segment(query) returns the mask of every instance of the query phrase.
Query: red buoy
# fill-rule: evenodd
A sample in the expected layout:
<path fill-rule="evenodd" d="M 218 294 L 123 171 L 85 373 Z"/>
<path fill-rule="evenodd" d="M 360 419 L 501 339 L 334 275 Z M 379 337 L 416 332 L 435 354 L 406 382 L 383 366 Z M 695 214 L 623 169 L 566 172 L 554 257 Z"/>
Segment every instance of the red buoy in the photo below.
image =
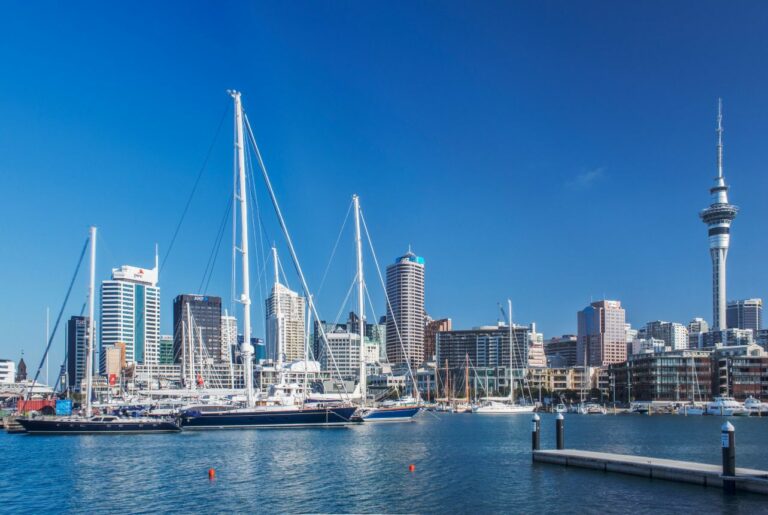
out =
<path fill-rule="evenodd" d="M 415 466 L 414 464 L 410 464 L 408 469 L 409 469 L 410 472 L 414 472 L 415 470 Z"/>
<path fill-rule="evenodd" d="M 208 471 L 208 476 L 211 480 L 215 478 L 215 469 L 211 468 Z"/>

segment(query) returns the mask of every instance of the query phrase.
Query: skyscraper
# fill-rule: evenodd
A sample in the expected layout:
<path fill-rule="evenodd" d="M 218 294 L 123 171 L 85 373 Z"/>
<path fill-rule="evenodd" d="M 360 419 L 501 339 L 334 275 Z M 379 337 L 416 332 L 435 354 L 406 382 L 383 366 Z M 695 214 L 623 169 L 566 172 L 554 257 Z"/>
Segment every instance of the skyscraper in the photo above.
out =
<path fill-rule="evenodd" d="M 710 189 L 712 204 L 707 208 L 700 212 L 701 219 L 708 227 L 709 245 L 713 268 L 712 282 L 713 288 L 713 330 L 718 331 L 726 329 L 726 261 L 729 247 L 730 227 L 738 212 L 738 208 L 729 203 L 727 193 L 729 189 L 725 182 L 723 174 L 722 111 L 722 103 L 719 99 L 718 103 L 717 134 L 717 173 L 714 186 Z"/>
<path fill-rule="evenodd" d="M 267 333 L 266 344 L 267 358 L 282 362 L 289 362 L 304 359 L 305 355 L 304 347 L 305 343 L 305 298 L 280 283 L 275 283 L 269 296 L 266 300 L 266 329 Z"/>
<path fill-rule="evenodd" d="M 424 299 L 424 274 L 425 264 L 423 258 L 416 255 L 409 250 L 405 255 L 396 259 L 395 263 L 388 266 L 386 272 L 386 292 L 388 297 L 386 327 L 386 348 L 388 360 L 393 364 L 400 364 L 408 362 L 414 367 L 419 366 L 423 362 L 424 354 L 424 322 L 425 318 Z"/>
<path fill-rule="evenodd" d="M 175 362 L 174 357 L 173 345 L 174 339 L 173 335 L 161 335 L 159 338 L 159 352 L 158 363 L 161 365 L 171 365 Z"/>
<path fill-rule="evenodd" d="M 237 319 L 233 316 L 229 315 L 225 309 L 225 314 L 221 316 L 221 350 L 222 360 L 226 362 L 233 360 L 235 351 L 238 344 Z"/>
<path fill-rule="evenodd" d="M 762 299 L 756 298 L 743 300 L 729 301 L 727 305 L 727 312 L 726 319 L 728 328 L 751 329 L 756 338 L 760 329 L 762 329 L 762 312 L 763 304 Z"/>
<path fill-rule="evenodd" d="M 66 342 L 67 364 L 67 386 L 69 390 L 80 391 L 82 381 L 85 377 L 88 333 L 91 325 L 88 318 L 84 316 L 72 316 L 67 323 Z"/>
<path fill-rule="evenodd" d="M 158 265 L 156 256 L 154 269 L 145 269 L 129 266 L 112 269 L 112 279 L 103 281 L 101 285 L 101 348 L 121 342 L 126 344 L 126 363 L 157 364 L 159 350 L 158 345 L 160 325 L 160 290 L 158 286 Z"/>
<path fill-rule="evenodd" d="M 600 366 L 625 361 L 627 356 L 625 311 L 621 306 L 620 301 L 604 300 L 592 303 L 577 314 L 578 329 L 577 342 L 577 365 Z"/>
<path fill-rule="evenodd" d="M 174 356 L 177 362 L 184 362 L 185 350 L 190 348 L 189 342 L 184 340 L 191 338 L 193 355 L 199 355 L 200 349 L 199 339 L 202 339 L 203 354 L 202 360 L 209 359 L 218 364 L 222 361 L 221 344 L 221 297 L 186 294 L 176 296 L 173 305 L 174 335 Z"/>

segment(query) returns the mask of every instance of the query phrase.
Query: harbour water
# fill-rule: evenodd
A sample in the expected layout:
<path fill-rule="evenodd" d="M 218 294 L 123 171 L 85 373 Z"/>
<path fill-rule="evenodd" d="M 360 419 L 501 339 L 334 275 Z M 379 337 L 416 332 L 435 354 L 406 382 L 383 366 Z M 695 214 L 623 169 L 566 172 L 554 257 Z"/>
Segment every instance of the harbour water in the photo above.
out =
<path fill-rule="evenodd" d="M 530 463 L 530 416 L 487 416 L 426 413 L 413 423 L 372 425 L 366 424 L 346 429 L 269 430 L 235 430 L 156 435 L 114 436 L 35 436 L 0 434 L 0 508 L 14 513 L 161 512 L 441 512 L 646 513 L 677 510 L 688 512 L 768 513 L 768 498 L 753 494 L 726 495 L 719 489 Z M 566 447 L 706 462 L 720 464 L 720 417 L 566 415 Z M 767 419 L 736 418 L 737 466 L 768 469 Z M 542 415 L 542 448 L 554 448 L 554 416 Z M 214 467 L 217 478 L 209 481 L 207 471 Z"/>

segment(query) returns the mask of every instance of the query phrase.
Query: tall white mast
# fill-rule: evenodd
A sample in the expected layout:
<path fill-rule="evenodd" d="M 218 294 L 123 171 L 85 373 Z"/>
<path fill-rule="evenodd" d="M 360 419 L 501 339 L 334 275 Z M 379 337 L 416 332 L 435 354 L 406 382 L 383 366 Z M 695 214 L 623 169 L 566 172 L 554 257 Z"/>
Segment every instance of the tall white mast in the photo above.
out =
<path fill-rule="evenodd" d="M 355 236 L 356 248 L 357 270 L 358 304 L 358 317 L 360 344 L 360 362 L 359 383 L 362 402 L 365 403 L 367 396 L 367 384 L 365 356 L 365 342 L 364 287 L 363 264 L 360 224 L 360 212 L 359 197 L 353 194 L 353 199 L 355 214 Z"/>
<path fill-rule="evenodd" d="M 92 410 L 92 398 L 93 353 L 95 326 L 94 318 L 95 314 L 95 303 L 94 299 L 95 289 L 95 269 L 96 247 L 96 240 L 97 228 L 91 225 L 90 232 L 90 269 L 89 292 L 89 312 L 90 330 L 88 333 L 86 363 L 86 417 L 90 417 Z"/>
<path fill-rule="evenodd" d="M 194 389 L 195 385 L 194 349 L 193 344 L 193 332 L 191 314 L 189 302 L 187 302 L 186 307 L 187 314 L 186 337 L 184 345 L 188 347 L 188 360 L 187 367 L 189 375 L 188 380 L 188 389 Z"/>
<path fill-rule="evenodd" d="M 243 129 L 243 117 L 241 99 L 241 93 L 233 90 L 228 91 L 233 98 L 235 106 L 236 138 L 235 146 L 237 151 L 237 160 L 239 180 L 239 192 L 241 237 L 240 246 L 242 265 L 242 293 L 239 301 L 243 304 L 243 341 L 241 351 L 244 367 L 245 385 L 248 407 L 254 406 L 253 382 L 253 365 L 252 358 L 254 349 L 251 344 L 251 336 L 249 270 L 247 196 Z"/>
<path fill-rule="evenodd" d="M 508 299 L 508 310 L 509 312 L 508 317 L 510 340 L 510 393 L 509 398 L 514 405 L 514 388 L 515 384 L 514 375 L 514 370 L 512 364 L 513 355 L 514 351 L 514 345 L 513 341 L 514 337 L 514 332 L 512 320 L 512 306 L 511 299 Z"/>

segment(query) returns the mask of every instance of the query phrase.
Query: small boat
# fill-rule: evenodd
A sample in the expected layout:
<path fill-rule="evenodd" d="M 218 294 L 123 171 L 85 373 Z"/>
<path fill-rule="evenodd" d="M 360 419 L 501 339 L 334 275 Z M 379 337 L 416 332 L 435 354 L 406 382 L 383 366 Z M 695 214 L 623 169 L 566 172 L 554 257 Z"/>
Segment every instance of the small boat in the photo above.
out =
<path fill-rule="evenodd" d="M 473 408 L 473 413 L 480 414 L 528 414 L 533 413 L 535 409 L 535 405 L 520 405 L 507 402 L 488 401 L 481 405 Z"/>
<path fill-rule="evenodd" d="M 707 404 L 706 412 L 708 415 L 727 416 L 741 416 L 747 414 L 749 414 L 742 404 L 736 401 L 733 397 L 719 396 L 720 397 L 715 397 L 713 401 Z"/>
<path fill-rule="evenodd" d="M 567 412 L 567 409 L 565 405 L 566 404 L 560 403 L 556 405 L 554 409 L 555 413 L 558 413 L 563 414 Z"/>
<path fill-rule="evenodd" d="M 178 432 L 182 429 L 174 422 L 167 420 L 161 420 L 150 418 L 125 418 L 109 415 L 101 415 L 90 417 L 75 417 L 35 418 L 19 418 L 18 421 L 29 434 L 114 434 L 157 433 Z"/>
<path fill-rule="evenodd" d="M 589 403 L 585 405 L 585 414 L 592 415 L 598 414 L 599 415 L 607 415 L 607 409 L 603 406 L 593 403 Z"/>
<path fill-rule="evenodd" d="M 744 403 L 744 409 L 748 412 L 750 416 L 768 416 L 768 403 L 762 402 L 758 399 L 754 398 L 753 396 L 749 396 Z"/>
<path fill-rule="evenodd" d="M 687 416 L 699 416 L 705 414 L 705 408 L 701 406 L 697 405 L 693 403 L 687 403 L 689 404 L 684 404 L 677 409 L 677 414 Z"/>

